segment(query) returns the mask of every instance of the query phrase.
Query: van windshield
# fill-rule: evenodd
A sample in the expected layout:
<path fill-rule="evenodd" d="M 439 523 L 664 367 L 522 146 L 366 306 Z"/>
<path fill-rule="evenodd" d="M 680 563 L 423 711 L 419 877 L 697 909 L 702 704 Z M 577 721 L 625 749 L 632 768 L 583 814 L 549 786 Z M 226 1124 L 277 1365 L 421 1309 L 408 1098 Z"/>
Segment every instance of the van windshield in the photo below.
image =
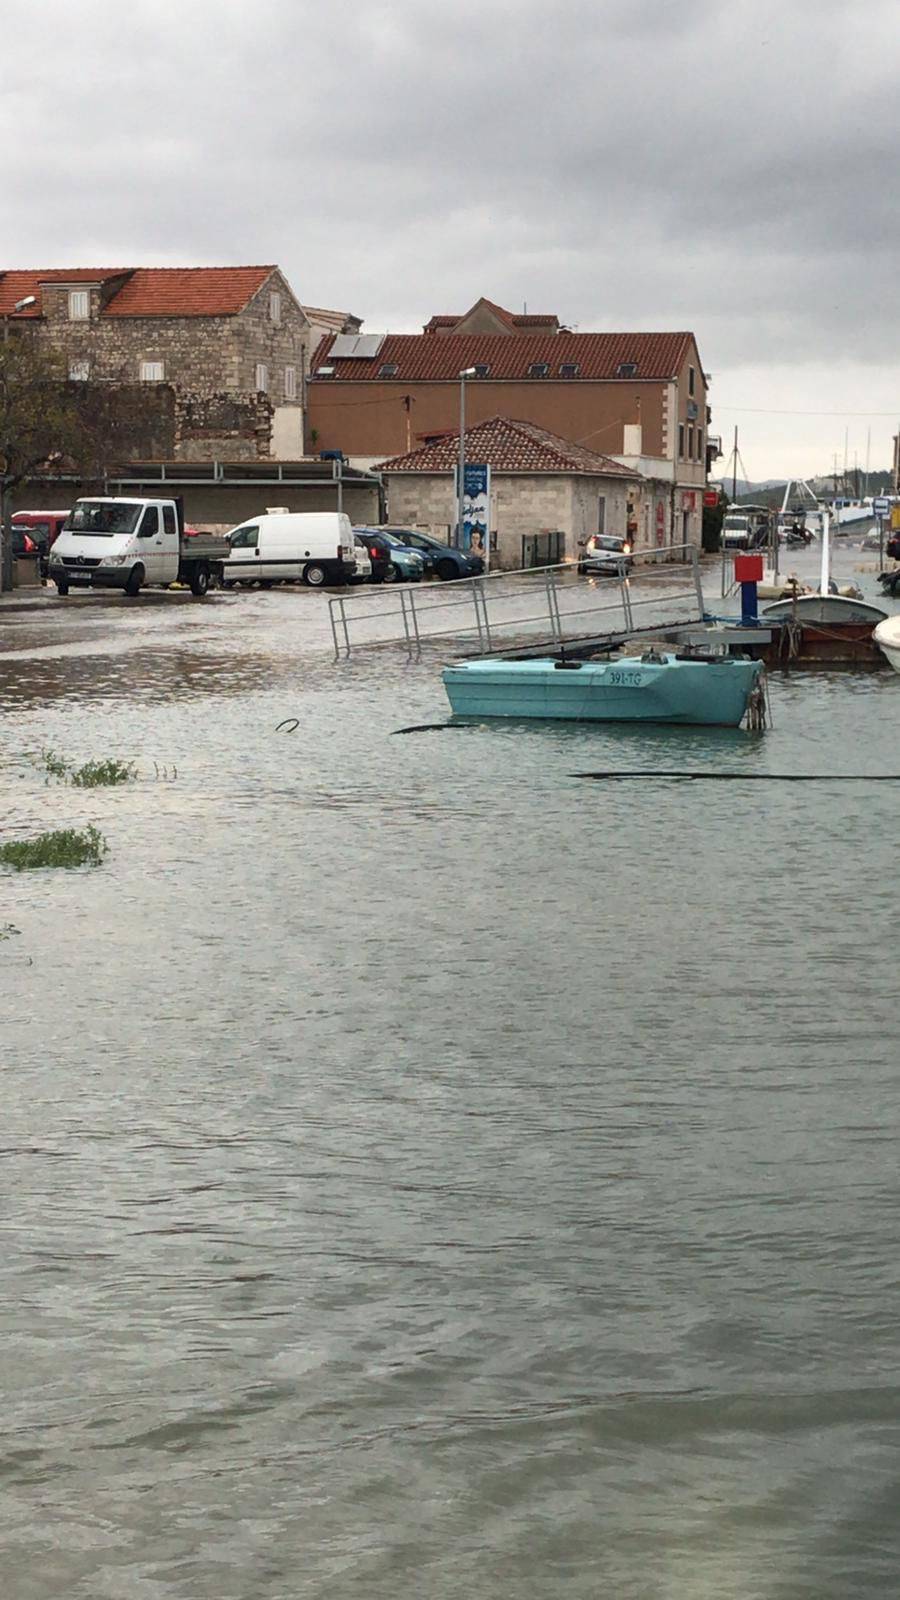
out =
<path fill-rule="evenodd" d="M 116 534 L 130 534 L 134 532 L 142 507 L 136 503 L 81 500 L 73 507 L 64 525 L 65 531 L 93 536 L 110 536 Z"/>

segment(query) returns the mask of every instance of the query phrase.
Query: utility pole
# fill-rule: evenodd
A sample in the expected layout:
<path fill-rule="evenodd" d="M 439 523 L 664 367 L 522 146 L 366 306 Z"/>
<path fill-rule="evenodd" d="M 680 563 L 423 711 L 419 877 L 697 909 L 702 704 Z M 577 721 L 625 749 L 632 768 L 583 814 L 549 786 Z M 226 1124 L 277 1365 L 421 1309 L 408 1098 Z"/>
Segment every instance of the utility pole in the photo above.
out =
<path fill-rule="evenodd" d="M 737 466 L 738 464 L 738 427 L 735 425 L 734 434 L 733 459 L 733 481 L 732 504 L 736 499 Z"/>
<path fill-rule="evenodd" d="M 462 549 L 464 515 L 465 440 L 465 381 L 476 376 L 476 369 L 472 367 L 459 372 L 460 386 L 458 467 L 457 504 L 457 546 Z"/>

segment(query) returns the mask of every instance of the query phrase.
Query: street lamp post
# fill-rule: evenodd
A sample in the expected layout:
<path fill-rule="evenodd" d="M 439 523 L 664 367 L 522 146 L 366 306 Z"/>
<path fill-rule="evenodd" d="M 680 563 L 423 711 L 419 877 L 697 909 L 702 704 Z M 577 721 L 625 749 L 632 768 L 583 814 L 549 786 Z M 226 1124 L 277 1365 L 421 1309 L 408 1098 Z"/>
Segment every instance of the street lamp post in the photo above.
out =
<path fill-rule="evenodd" d="M 12 526 L 9 520 L 11 505 L 6 493 L 5 478 L 8 468 L 7 460 L 0 453 L 0 592 L 10 592 L 13 586 Z M 37 296 L 29 295 L 15 303 L 11 311 L 13 315 L 35 304 Z M 10 313 L 3 318 L 4 345 L 8 344 Z"/>
<path fill-rule="evenodd" d="M 477 376 L 475 367 L 471 367 L 460 371 L 459 443 L 458 458 L 457 544 L 461 549 L 462 545 L 464 518 L 465 437 L 465 380 Z"/>

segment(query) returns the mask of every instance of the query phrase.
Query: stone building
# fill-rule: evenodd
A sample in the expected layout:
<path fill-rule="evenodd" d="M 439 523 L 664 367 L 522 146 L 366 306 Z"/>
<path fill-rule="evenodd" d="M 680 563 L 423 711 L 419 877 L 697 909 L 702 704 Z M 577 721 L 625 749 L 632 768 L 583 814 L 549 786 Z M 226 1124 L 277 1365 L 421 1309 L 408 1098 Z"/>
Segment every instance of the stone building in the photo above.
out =
<path fill-rule="evenodd" d="M 62 357 L 69 379 L 78 382 L 160 385 L 171 390 L 173 426 L 170 454 L 181 459 L 297 458 L 304 453 L 304 405 L 313 325 L 277 266 L 90 269 L 0 272 L 0 333 L 33 338 Z M 321 336 L 321 319 L 314 332 Z"/>
<path fill-rule="evenodd" d="M 465 429 L 466 460 L 491 467 L 491 558 L 498 567 L 513 570 L 544 560 L 575 561 L 588 537 L 599 532 L 635 537 L 643 525 L 642 496 L 645 486 L 641 475 L 606 457 L 561 438 L 527 421 L 516 421 L 498 416 Z M 377 469 L 384 477 L 390 525 L 420 527 L 447 541 L 453 535 L 457 518 L 455 482 L 459 440 L 456 434 L 444 433 L 412 452 L 380 463 Z"/>
<path fill-rule="evenodd" d="M 362 465 L 409 451 L 413 443 L 459 426 L 459 373 L 472 372 L 466 383 L 466 417 L 473 423 L 501 415 L 518 418 L 619 461 L 634 473 L 664 484 L 666 540 L 700 542 L 709 450 L 707 380 L 692 332 L 576 332 L 562 326 L 556 314 L 515 314 L 482 298 L 463 316 L 433 316 L 420 334 L 347 339 L 330 334 L 312 354 L 307 415 L 321 448 L 341 449 L 349 460 Z"/>

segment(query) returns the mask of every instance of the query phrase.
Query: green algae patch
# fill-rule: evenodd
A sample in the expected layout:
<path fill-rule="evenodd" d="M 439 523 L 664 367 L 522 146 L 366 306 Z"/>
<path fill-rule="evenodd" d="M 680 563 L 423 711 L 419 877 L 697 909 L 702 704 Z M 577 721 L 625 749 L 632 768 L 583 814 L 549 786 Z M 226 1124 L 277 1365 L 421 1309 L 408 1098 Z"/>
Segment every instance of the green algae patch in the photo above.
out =
<path fill-rule="evenodd" d="M 11 841 L 0 845 L 0 863 L 18 871 L 52 868 L 70 869 L 86 866 L 99 866 L 108 848 L 106 841 L 97 828 L 91 825 L 85 830 L 68 829 L 48 831 L 30 839 Z"/>

